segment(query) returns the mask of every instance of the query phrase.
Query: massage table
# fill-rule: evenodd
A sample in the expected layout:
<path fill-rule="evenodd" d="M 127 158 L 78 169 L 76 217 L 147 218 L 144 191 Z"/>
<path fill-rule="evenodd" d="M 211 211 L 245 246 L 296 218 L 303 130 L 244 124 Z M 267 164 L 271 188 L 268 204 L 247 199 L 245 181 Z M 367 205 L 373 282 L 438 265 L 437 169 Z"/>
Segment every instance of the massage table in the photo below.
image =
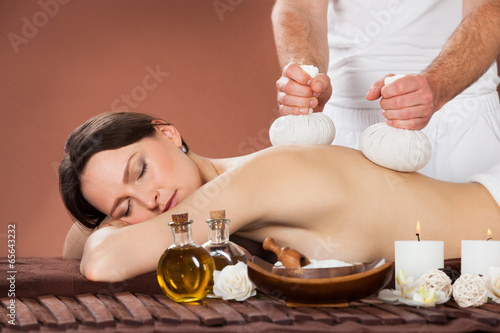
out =
<path fill-rule="evenodd" d="M 0 258 L 1 283 L 0 332 L 52 332 L 57 331 L 80 332 L 173 332 L 335 332 L 406 332 L 410 331 L 427 332 L 500 332 L 500 305 L 490 302 L 479 308 L 459 308 L 453 301 L 433 308 L 419 308 L 402 305 L 392 305 L 381 302 L 375 295 L 350 303 L 348 308 L 313 307 L 309 308 L 288 308 L 283 301 L 258 294 L 243 302 L 208 299 L 190 304 L 175 303 L 163 294 L 157 283 L 155 271 L 118 283 L 91 282 L 79 273 L 79 260 L 64 260 L 59 257 L 21 257 L 16 259 L 15 288 L 15 297 L 8 297 L 7 293 L 12 286 L 5 276 L 10 277 L 7 258 Z M 15 326 L 8 324 L 11 298 L 15 300 Z M 445 265 L 460 268 L 460 260 L 448 260 Z"/>

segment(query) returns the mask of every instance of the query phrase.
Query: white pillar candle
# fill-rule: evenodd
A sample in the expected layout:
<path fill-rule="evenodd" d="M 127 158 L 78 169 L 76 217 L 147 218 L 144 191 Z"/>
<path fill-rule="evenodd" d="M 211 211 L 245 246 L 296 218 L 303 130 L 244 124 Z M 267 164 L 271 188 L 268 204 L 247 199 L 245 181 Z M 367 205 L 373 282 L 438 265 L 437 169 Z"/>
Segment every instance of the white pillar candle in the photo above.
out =
<path fill-rule="evenodd" d="M 395 271 L 396 275 L 401 269 L 406 278 L 413 277 L 414 281 L 420 277 L 429 270 L 443 268 L 444 266 L 444 241 L 395 241 Z"/>
<path fill-rule="evenodd" d="M 490 266 L 500 267 L 500 241 L 491 240 L 462 240 L 461 247 L 461 274 L 477 274 L 484 275 Z M 488 229 L 488 239 L 491 237 L 491 231 Z"/>

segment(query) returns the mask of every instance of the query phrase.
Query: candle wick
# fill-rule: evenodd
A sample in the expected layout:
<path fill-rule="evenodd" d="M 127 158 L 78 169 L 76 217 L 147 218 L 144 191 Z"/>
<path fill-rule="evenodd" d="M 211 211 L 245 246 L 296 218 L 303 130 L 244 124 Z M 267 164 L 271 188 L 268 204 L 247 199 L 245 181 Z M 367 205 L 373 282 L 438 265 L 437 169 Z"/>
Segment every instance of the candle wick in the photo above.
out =
<path fill-rule="evenodd" d="M 487 241 L 491 239 L 492 239 L 492 237 L 488 237 L 490 238 L 487 238 Z"/>
<path fill-rule="evenodd" d="M 416 235 L 419 242 L 420 240 L 419 233 L 416 233 Z"/>

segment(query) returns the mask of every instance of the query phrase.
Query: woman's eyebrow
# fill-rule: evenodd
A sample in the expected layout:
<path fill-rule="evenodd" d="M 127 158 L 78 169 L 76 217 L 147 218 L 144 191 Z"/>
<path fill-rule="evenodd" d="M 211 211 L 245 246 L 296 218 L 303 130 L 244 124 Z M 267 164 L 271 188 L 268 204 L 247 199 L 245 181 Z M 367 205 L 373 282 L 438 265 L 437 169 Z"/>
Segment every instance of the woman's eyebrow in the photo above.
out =
<path fill-rule="evenodd" d="M 129 172 L 131 160 L 135 156 L 137 152 L 134 152 L 129 158 L 125 166 L 123 178 L 123 183 L 126 184 L 129 182 L 129 178 L 130 172 Z M 116 199 L 112 207 L 110 212 L 110 216 L 112 216 L 114 212 L 119 205 L 124 199 L 123 197 L 120 197 Z"/>
<path fill-rule="evenodd" d="M 138 152 L 136 152 L 131 155 L 126 164 L 124 171 L 123 179 L 123 183 L 126 184 L 129 182 L 129 172 L 130 164 L 132 159 L 136 154 Z"/>

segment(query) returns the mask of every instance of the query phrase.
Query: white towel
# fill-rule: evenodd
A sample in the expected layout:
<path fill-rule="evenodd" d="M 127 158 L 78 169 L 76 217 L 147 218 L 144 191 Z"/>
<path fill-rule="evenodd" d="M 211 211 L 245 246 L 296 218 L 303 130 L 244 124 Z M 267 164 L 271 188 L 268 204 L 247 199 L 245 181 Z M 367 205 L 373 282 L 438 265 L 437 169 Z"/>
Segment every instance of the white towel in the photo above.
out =
<path fill-rule="evenodd" d="M 500 163 L 498 163 L 493 167 L 486 173 L 473 175 L 467 180 L 470 182 L 474 182 L 479 183 L 486 187 L 487 189 L 496 201 L 500 207 Z"/>

